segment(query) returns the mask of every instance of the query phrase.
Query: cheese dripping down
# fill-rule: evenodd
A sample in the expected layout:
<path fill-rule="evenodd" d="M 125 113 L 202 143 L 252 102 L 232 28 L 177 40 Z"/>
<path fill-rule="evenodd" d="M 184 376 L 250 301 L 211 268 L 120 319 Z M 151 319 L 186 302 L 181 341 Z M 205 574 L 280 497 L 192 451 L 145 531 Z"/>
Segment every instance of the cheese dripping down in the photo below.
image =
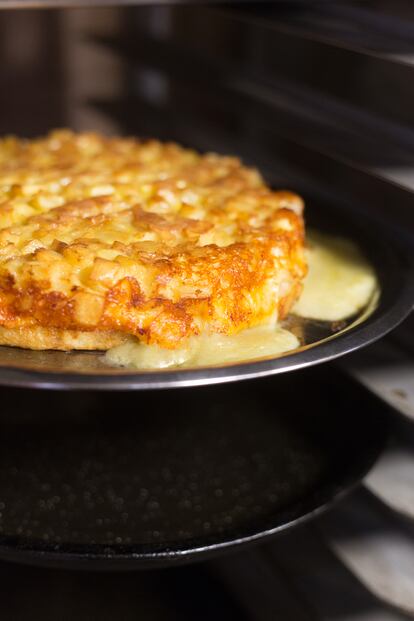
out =
<path fill-rule="evenodd" d="M 312 232 L 308 237 L 308 246 L 307 250 L 309 269 L 301 296 L 292 309 L 292 313 L 301 317 L 317 320 L 335 322 L 342 321 L 354 315 L 368 304 L 378 287 L 374 270 L 353 243 L 345 239 Z M 204 335 L 190 339 L 185 348 L 169 350 L 152 345 L 141 344 L 137 339 L 131 338 L 126 343 L 110 349 L 105 356 L 105 361 L 111 365 L 130 367 L 140 369 L 163 369 L 171 367 L 201 367 L 273 357 L 295 349 L 300 345 L 299 338 L 292 332 L 277 325 L 272 324 L 247 329 L 230 336 L 215 334 Z"/>

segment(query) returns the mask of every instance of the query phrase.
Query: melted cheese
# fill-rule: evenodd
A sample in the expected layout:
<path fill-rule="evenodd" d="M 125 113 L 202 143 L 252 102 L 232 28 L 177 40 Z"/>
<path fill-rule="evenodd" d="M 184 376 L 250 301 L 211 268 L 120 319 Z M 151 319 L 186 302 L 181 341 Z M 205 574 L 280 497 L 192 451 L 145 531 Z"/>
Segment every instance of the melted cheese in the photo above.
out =
<path fill-rule="evenodd" d="M 243 361 L 274 356 L 299 347 L 299 341 L 293 333 L 280 327 L 270 326 L 261 326 L 245 330 L 235 335 L 230 336 L 214 334 L 198 337 L 193 337 L 187 347 L 173 350 L 168 350 L 155 346 L 142 345 L 133 340 L 113 348 L 107 352 L 106 359 L 110 364 L 118 366 L 131 366 L 142 369 L 160 369 L 179 366 L 186 366 L 199 367 Z"/>
<path fill-rule="evenodd" d="M 324 321 L 341 321 L 347 319 L 365 307 L 377 288 L 377 281 L 375 273 L 372 267 L 362 255 L 356 245 L 346 239 L 313 233 L 309 235 L 308 260 L 309 271 L 304 283 L 304 289 L 299 299 L 293 307 L 292 312 L 302 317 Z"/>
<path fill-rule="evenodd" d="M 293 312 L 302 317 L 325 321 L 342 321 L 354 315 L 368 304 L 377 289 L 377 282 L 374 270 L 353 243 L 344 239 L 314 233 L 309 236 L 308 259 L 309 271 L 304 283 L 304 289 L 300 298 L 294 306 Z M 252 328 L 231 336 L 214 334 L 191 338 L 186 348 L 169 350 L 154 346 L 143 345 L 133 338 L 126 343 L 109 350 L 104 358 L 111 365 L 132 367 L 140 369 L 161 369 L 171 367 L 202 367 L 276 356 L 295 349 L 300 345 L 298 338 L 291 332 L 280 327 L 267 325 Z"/>

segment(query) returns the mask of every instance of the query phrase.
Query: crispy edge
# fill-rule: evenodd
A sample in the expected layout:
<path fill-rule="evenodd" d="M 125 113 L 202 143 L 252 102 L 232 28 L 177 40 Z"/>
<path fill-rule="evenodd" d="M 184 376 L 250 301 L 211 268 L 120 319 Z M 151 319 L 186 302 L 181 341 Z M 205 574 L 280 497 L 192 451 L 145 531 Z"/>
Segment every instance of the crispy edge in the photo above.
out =
<path fill-rule="evenodd" d="M 51 328 L 40 326 L 26 326 L 21 328 L 8 328 L 0 327 L 0 341 L 1 345 L 11 346 L 34 350 L 59 350 L 63 351 L 74 350 L 107 350 L 112 347 L 122 344 L 128 337 L 128 335 L 114 331 L 92 331 L 70 330 L 58 328 Z"/>

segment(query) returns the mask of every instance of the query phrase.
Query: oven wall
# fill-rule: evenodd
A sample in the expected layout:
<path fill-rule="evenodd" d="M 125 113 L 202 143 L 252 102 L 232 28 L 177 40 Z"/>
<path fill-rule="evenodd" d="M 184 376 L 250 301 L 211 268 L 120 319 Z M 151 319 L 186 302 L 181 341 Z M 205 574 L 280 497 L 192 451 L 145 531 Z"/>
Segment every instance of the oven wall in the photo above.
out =
<path fill-rule="evenodd" d="M 109 116 L 121 122 L 125 131 L 176 140 L 202 148 L 241 154 L 247 162 L 259 165 L 271 183 L 298 188 L 311 202 L 315 196 L 336 208 L 355 209 L 360 215 L 369 210 L 393 225 L 397 222 L 407 230 L 414 231 L 413 205 L 414 179 L 414 19 L 411 3 L 385 1 L 375 2 L 292 3 L 242 4 L 237 7 L 190 6 L 139 7 L 123 11 L 122 36 L 103 38 L 102 43 L 125 61 L 123 97 L 102 99 L 95 104 Z"/>
<path fill-rule="evenodd" d="M 102 113 L 94 104 L 95 99 L 112 99 L 122 97 L 124 63 L 121 58 L 99 42 L 100 38 L 116 38 L 121 34 L 122 10 L 115 8 L 95 9 L 73 9 L 59 12 L 62 49 L 62 64 L 65 75 L 65 111 L 66 125 L 80 131 L 94 130 L 108 134 L 115 134 L 121 132 L 121 122 Z"/>
<path fill-rule="evenodd" d="M 119 123 L 100 112 L 91 102 L 97 98 L 111 98 L 120 96 L 122 83 L 122 62 L 118 57 L 96 42 L 99 36 L 116 37 L 119 29 L 121 11 L 115 8 L 98 10 L 83 9 L 63 10 L 0 10 L 0 56 L 1 60 L 0 81 L 0 134 L 14 134 L 31 137 L 43 134 L 55 127 L 71 127 L 77 130 L 94 130 L 106 133 L 115 133 L 120 131 Z"/>
<path fill-rule="evenodd" d="M 62 71 L 62 52 L 59 31 L 58 13 L 48 11 L 42 12 L 29 10 L 27 11 L 0 11 L 0 57 L 1 61 L 0 80 L 0 135 L 13 133 L 26 136 L 34 136 L 45 131 L 51 126 L 61 126 L 65 121 L 64 88 L 64 75 Z"/>

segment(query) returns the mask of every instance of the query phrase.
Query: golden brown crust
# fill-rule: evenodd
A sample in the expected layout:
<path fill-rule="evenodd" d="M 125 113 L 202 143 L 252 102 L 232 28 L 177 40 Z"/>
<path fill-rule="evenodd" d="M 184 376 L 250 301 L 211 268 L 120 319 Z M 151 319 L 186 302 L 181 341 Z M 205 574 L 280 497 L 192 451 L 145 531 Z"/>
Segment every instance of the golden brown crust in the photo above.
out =
<path fill-rule="evenodd" d="M 0 343 L 38 349 L 107 349 L 129 334 L 145 342 L 173 348 L 181 345 L 186 338 L 206 330 L 232 333 L 275 316 L 284 317 L 300 292 L 306 269 L 303 250 L 304 236 L 301 199 L 292 193 L 269 191 L 256 171 L 243 167 L 237 159 L 208 154 L 204 156 L 178 146 L 151 141 L 143 143 L 130 139 L 108 139 L 92 134 L 75 134 L 60 130 L 39 141 L 25 142 L 12 138 L 0 140 L 0 327 Z"/>
<path fill-rule="evenodd" d="M 15 346 L 23 348 L 42 350 L 50 349 L 67 351 L 75 349 L 84 350 L 106 350 L 112 347 L 122 344 L 128 338 L 125 334 L 118 332 L 100 332 L 96 330 L 89 332 L 77 330 L 71 330 L 38 326 L 25 326 L 19 329 L 9 329 L 0 326 L 0 341 L 1 345 Z"/>

